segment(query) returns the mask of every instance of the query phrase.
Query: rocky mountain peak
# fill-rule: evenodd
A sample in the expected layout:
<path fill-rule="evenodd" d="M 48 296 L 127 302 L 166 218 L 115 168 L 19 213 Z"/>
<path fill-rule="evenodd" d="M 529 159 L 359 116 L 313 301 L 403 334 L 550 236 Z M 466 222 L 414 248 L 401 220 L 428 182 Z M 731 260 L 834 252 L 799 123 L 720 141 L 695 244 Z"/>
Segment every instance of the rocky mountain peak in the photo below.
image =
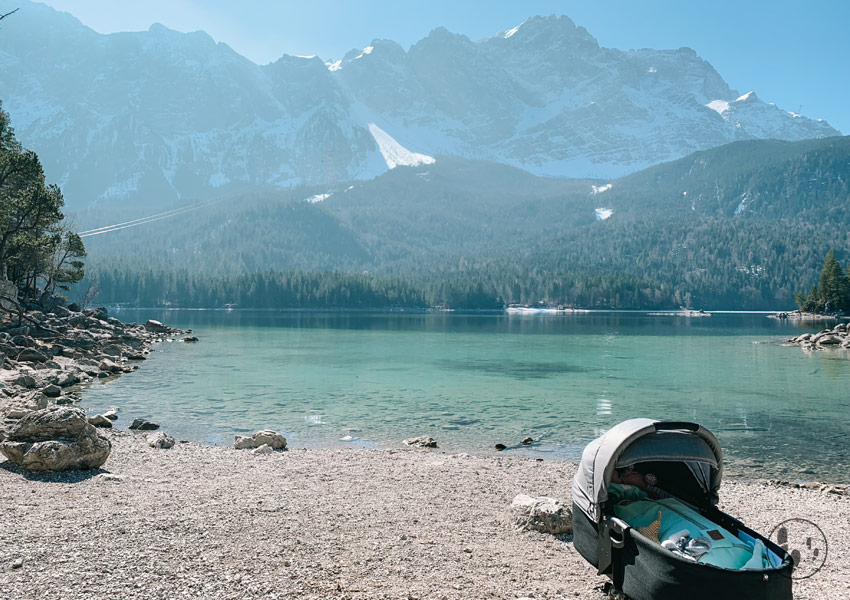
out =
<path fill-rule="evenodd" d="M 76 18 L 43 5 L 21 0 L 15 23 L 0 34 L 0 90 L 20 141 L 40 154 L 49 180 L 61 184 L 69 206 L 135 200 L 167 202 L 184 196 L 203 197 L 231 190 L 305 183 L 331 185 L 336 181 L 373 177 L 388 169 L 387 153 L 393 154 L 392 164 L 406 164 L 398 157 L 452 155 L 501 162 L 542 175 L 560 177 L 612 177 L 736 140 L 767 138 L 794 140 L 839 134 L 825 122 L 814 121 L 762 101 L 753 92 L 740 97 L 711 66 L 690 49 L 622 51 L 600 47 L 593 36 L 566 16 L 533 16 L 517 26 L 478 42 L 440 26 L 406 51 L 392 40 L 375 40 L 335 61 L 286 56 L 261 68 L 203 32 L 184 34 L 155 23 L 148 31 L 102 35 L 82 25 Z"/>

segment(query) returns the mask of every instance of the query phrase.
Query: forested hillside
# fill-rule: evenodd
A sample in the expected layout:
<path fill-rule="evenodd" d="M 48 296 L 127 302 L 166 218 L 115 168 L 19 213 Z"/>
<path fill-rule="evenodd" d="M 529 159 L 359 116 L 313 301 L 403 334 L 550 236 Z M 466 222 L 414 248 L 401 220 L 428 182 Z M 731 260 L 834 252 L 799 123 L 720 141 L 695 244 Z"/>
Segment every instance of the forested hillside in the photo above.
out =
<path fill-rule="evenodd" d="M 324 188 L 303 188 L 222 199 L 185 214 L 141 226 L 86 238 L 101 302 L 218 306 L 232 301 L 244 306 L 365 306 L 374 301 L 381 306 L 442 305 L 461 308 L 490 308 L 506 303 L 547 302 L 585 307 L 773 309 L 793 307 L 795 293 L 816 283 L 823 260 L 830 248 L 841 263 L 850 258 L 850 137 L 789 143 L 774 141 L 742 142 L 697 154 L 611 182 L 539 178 L 507 166 L 440 157 L 435 165 L 395 169 L 374 180 Z M 88 226 L 102 226 L 118 216 L 99 213 L 78 216 Z M 298 274 L 315 283 L 294 294 L 287 282 Z M 339 273 L 356 274 L 356 282 Z"/>

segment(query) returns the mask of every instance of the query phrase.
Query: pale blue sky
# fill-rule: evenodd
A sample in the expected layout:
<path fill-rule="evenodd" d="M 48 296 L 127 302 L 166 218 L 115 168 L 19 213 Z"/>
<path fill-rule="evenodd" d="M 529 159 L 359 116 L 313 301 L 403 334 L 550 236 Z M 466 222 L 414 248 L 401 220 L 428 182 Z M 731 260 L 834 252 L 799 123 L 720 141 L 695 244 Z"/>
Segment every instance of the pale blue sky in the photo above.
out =
<path fill-rule="evenodd" d="M 47 0 L 47 4 L 77 16 L 83 23 L 102 33 L 146 29 L 155 21 L 182 32 L 201 29 L 257 63 L 271 62 L 283 54 L 317 55 L 326 60 L 341 58 L 348 49 L 366 47 L 373 38 L 391 38 L 407 48 L 440 25 L 476 40 L 509 29 L 531 15 L 566 14 L 596 37 L 603 46 L 625 49 L 642 47 L 665 48 L 691 47 L 714 66 L 729 84 L 742 93 L 753 90 L 764 100 L 813 118 L 823 118 L 846 134 L 850 131 L 850 0 L 811 0 L 807 2 L 780 0 L 524 0 L 425 0 L 418 2 L 403 0 L 275 0 L 144 0 Z"/>

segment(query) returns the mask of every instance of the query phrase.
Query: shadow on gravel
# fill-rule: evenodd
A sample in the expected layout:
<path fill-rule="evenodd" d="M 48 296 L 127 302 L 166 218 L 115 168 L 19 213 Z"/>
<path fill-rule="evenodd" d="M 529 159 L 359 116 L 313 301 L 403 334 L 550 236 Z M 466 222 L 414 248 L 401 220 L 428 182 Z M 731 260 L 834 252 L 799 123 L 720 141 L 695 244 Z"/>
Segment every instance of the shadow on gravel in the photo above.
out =
<path fill-rule="evenodd" d="M 30 481 L 35 481 L 51 483 L 59 483 L 70 484 L 79 483 L 98 475 L 110 472 L 101 468 L 96 469 L 75 471 L 58 472 L 42 471 L 33 471 L 22 468 L 8 461 L 0 463 L 0 469 L 19 475 Z"/>

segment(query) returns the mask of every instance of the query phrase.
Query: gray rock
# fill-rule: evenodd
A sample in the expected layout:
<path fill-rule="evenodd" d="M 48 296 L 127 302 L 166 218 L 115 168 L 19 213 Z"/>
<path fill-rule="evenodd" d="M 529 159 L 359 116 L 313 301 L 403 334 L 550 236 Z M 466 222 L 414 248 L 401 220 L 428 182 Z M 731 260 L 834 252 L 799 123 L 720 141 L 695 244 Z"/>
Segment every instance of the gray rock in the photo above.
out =
<path fill-rule="evenodd" d="M 256 448 L 266 444 L 274 450 L 284 449 L 287 443 L 286 439 L 280 434 L 271 430 L 262 430 L 254 433 L 252 436 L 256 444 Z"/>
<path fill-rule="evenodd" d="M 572 532 L 573 527 L 571 510 L 557 500 L 549 497 L 532 497 L 521 493 L 513 499 L 510 509 L 512 521 L 517 530 L 531 530 L 556 535 Z"/>
<path fill-rule="evenodd" d="M 84 412 L 78 408 L 60 407 L 54 407 L 32 412 L 22 418 L 9 429 L 7 437 L 0 445 L 0 451 L 12 462 L 26 469 L 42 471 L 61 471 L 77 469 L 92 469 L 100 467 L 108 458 L 111 448 L 109 440 L 100 435 L 94 427 L 88 423 Z"/>
<path fill-rule="evenodd" d="M 255 442 L 252 437 L 237 435 L 235 437 L 234 448 L 238 450 L 245 449 L 252 449 L 257 447 Z"/>
<path fill-rule="evenodd" d="M 57 385 L 51 384 L 46 387 L 42 390 L 42 394 L 50 398 L 55 398 L 59 397 L 62 393 L 61 388 Z"/>
<path fill-rule="evenodd" d="M 113 344 L 107 346 L 102 349 L 103 354 L 110 356 L 117 357 L 121 357 L 123 353 L 122 348 L 117 345 Z"/>
<path fill-rule="evenodd" d="M 64 307 L 56 305 L 58 306 L 53 307 L 52 313 L 59 317 L 65 318 L 71 316 L 71 311 Z"/>
<path fill-rule="evenodd" d="M 10 338 L 11 343 L 19 347 L 33 348 L 37 345 L 36 341 L 31 337 L 23 335 L 16 335 Z"/>
<path fill-rule="evenodd" d="M 25 404 L 15 403 L 13 404 L 8 404 L 2 408 L 2 413 L 6 419 L 20 419 L 32 412 L 39 409 Z"/>
<path fill-rule="evenodd" d="M 92 425 L 96 427 L 108 428 L 112 428 L 113 426 L 112 420 L 102 414 L 98 414 L 88 418 L 88 422 Z"/>
<path fill-rule="evenodd" d="M 60 387 L 66 387 L 80 382 L 80 378 L 78 374 L 71 371 L 63 371 L 56 374 L 54 378 L 52 378 L 52 382 Z"/>
<path fill-rule="evenodd" d="M 833 335 L 825 335 L 823 336 L 819 336 L 816 343 L 820 346 L 837 345 L 841 344 L 842 340 L 839 336 Z"/>
<path fill-rule="evenodd" d="M 19 353 L 16 360 L 19 362 L 44 363 L 50 358 L 43 353 L 33 348 L 26 348 Z"/>
<path fill-rule="evenodd" d="M 117 373 L 123 371 L 123 367 L 109 359 L 103 359 L 99 364 L 99 369 L 104 372 L 111 373 Z"/>
<path fill-rule="evenodd" d="M 112 421 L 114 421 L 118 419 L 118 409 L 116 408 L 110 408 L 105 413 L 104 411 L 103 416 Z"/>
<path fill-rule="evenodd" d="M 182 341 L 186 343 L 195 343 L 199 341 L 197 337 L 193 336 L 189 336 L 182 338 Z"/>
<path fill-rule="evenodd" d="M 254 433 L 251 437 L 235 435 L 234 449 L 252 449 L 257 448 L 263 445 L 267 445 L 273 450 L 281 450 L 286 448 L 287 441 L 285 437 L 278 433 L 271 430 L 262 430 Z"/>
<path fill-rule="evenodd" d="M 172 448 L 175 444 L 175 440 L 172 436 L 168 435 L 163 432 L 157 432 L 147 436 L 146 440 L 149 446 L 153 448 L 168 449 Z"/>
<path fill-rule="evenodd" d="M 167 333 L 171 331 L 171 329 L 160 322 L 155 320 L 149 320 L 144 324 L 144 328 L 148 331 L 155 333 Z"/>
<path fill-rule="evenodd" d="M 252 450 L 251 449 L 251 454 L 255 455 L 270 454 L 274 453 L 274 449 L 267 444 L 263 444 Z"/>
<path fill-rule="evenodd" d="M 429 436 L 417 436 L 419 437 L 410 438 L 403 440 L 404 444 L 409 446 L 425 448 L 436 448 L 438 443 L 434 439 Z"/>
<path fill-rule="evenodd" d="M 36 385 L 36 381 L 31 375 L 27 374 L 21 374 L 11 382 L 20 386 L 29 389 L 33 389 Z"/>
<path fill-rule="evenodd" d="M 154 422 L 141 418 L 137 418 L 130 424 L 129 429 L 134 430 L 153 430 L 157 429 L 161 426 Z"/>
<path fill-rule="evenodd" d="M 525 437 L 521 442 L 522 445 L 529 445 L 533 443 L 534 442 L 533 438 L 529 437 Z"/>

